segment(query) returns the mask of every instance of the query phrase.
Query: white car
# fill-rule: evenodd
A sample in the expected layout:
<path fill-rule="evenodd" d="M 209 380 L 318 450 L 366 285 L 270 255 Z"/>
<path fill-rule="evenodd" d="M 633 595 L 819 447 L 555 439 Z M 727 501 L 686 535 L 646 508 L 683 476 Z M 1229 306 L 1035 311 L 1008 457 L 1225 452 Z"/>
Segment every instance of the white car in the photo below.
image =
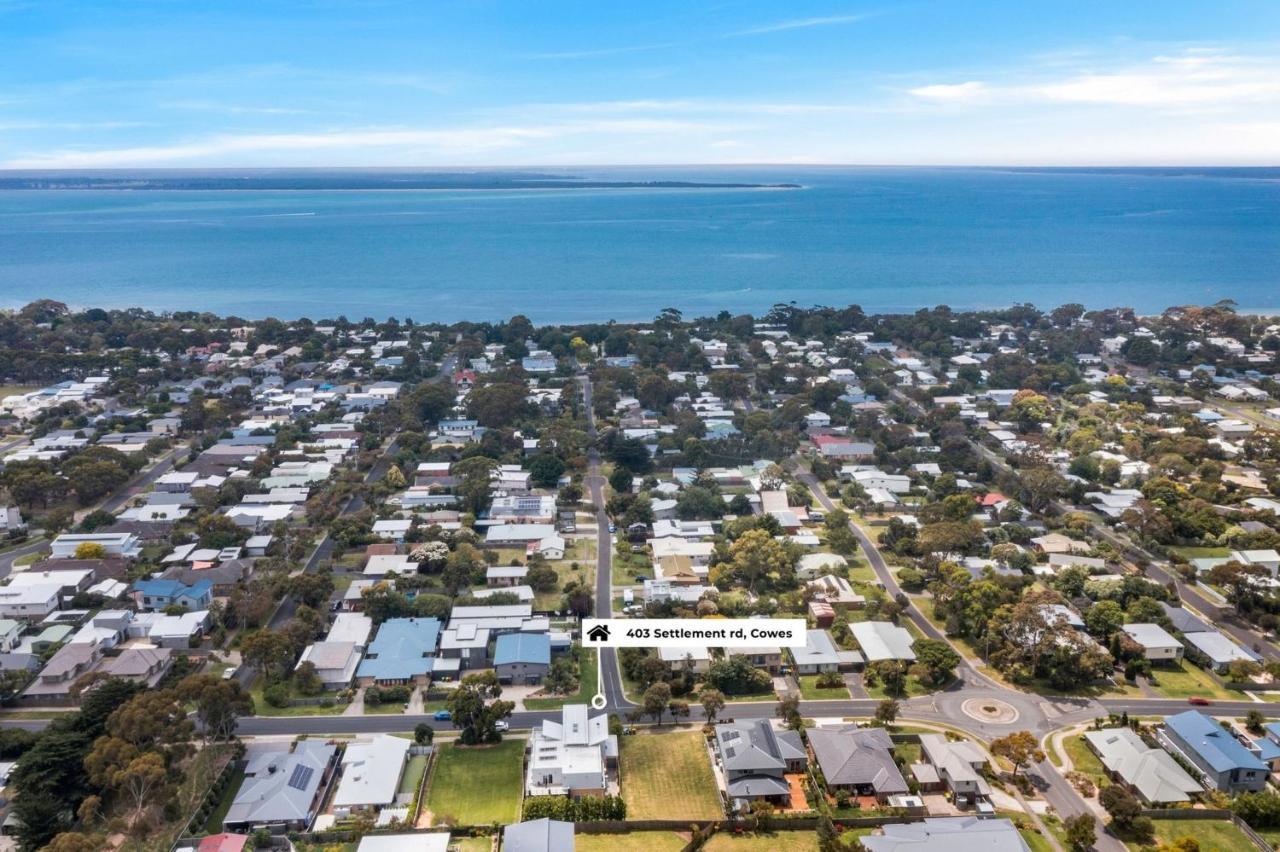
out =
<path fill-rule="evenodd" d="M 497 720 L 494 726 L 496 731 L 500 732 L 504 732 L 508 731 L 510 726 L 508 722 L 504 720 Z"/>

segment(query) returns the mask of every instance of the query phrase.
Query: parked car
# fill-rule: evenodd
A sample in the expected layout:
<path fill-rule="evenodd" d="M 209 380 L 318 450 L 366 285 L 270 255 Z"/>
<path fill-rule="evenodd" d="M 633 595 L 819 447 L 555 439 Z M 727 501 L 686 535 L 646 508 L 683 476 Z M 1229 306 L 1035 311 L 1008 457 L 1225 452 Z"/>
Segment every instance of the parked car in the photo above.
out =
<path fill-rule="evenodd" d="M 497 720 L 494 724 L 495 730 L 499 732 L 504 732 L 509 731 L 510 727 L 508 722 L 504 720 Z"/>
<path fill-rule="evenodd" d="M 238 670 L 238 667 L 232 667 L 224 670 L 222 674 L 222 680 L 230 680 L 234 678 Z"/>
<path fill-rule="evenodd" d="M 1198 696 L 1188 697 L 1188 703 L 1192 705 L 1201 706 L 1206 706 L 1211 705 L 1212 702 L 1206 698 Z"/>
<path fill-rule="evenodd" d="M 611 534 L 616 532 L 616 524 L 611 521 L 608 525 L 608 530 Z"/>
<path fill-rule="evenodd" d="M 451 721 L 451 713 L 447 710 L 438 710 L 433 714 L 433 718 L 438 721 Z"/>

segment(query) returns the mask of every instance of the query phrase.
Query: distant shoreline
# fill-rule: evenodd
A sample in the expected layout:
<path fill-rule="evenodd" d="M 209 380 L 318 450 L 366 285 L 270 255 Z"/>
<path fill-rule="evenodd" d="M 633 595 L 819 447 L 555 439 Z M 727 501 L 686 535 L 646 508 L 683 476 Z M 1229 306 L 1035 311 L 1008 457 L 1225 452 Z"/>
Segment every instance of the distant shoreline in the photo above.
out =
<path fill-rule="evenodd" d="M 394 180 L 333 175 L 326 177 L 250 177 L 234 178 L 215 176 L 150 177 L 146 178 L 87 178 L 76 175 L 40 177 L 9 177 L 0 172 L 0 191 L 107 191 L 130 192 L 185 191 L 299 191 L 314 192 L 359 191 L 545 191 L 618 189 L 623 190 L 713 190 L 800 189 L 803 185 L 795 183 L 724 182 L 664 180 L 660 181 L 613 181 L 554 177 L 544 178 L 472 179 L 444 180 L 427 177 L 398 177 Z"/>

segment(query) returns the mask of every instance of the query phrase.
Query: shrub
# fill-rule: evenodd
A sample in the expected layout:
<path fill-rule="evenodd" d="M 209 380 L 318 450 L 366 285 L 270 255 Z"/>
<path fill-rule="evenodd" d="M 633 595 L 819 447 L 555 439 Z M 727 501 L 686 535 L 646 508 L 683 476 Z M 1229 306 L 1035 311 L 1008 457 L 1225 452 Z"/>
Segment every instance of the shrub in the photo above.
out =
<path fill-rule="evenodd" d="M 288 686 L 282 683 L 278 683 L 267 687 L 263 693 L 263 697 L 267 704 L 276 708 L 284 708 L 290 706 L 290 698 Z"/>

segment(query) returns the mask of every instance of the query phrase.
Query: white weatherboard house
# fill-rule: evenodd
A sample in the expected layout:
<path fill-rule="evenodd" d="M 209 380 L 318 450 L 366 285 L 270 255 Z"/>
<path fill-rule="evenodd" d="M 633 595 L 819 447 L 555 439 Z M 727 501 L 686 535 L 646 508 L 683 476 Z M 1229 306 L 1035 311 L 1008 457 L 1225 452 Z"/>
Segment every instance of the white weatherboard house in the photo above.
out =
<path fill-rule="evenodd" d="M 1183 657 L 1184 649 L 1180 642 L 1156 623 L 1135 623 L 1122 625 L 1122 630 L 1132 639 L 1143 647 L 1144 655 L 1150 662 L 1177 661 Z"/>

